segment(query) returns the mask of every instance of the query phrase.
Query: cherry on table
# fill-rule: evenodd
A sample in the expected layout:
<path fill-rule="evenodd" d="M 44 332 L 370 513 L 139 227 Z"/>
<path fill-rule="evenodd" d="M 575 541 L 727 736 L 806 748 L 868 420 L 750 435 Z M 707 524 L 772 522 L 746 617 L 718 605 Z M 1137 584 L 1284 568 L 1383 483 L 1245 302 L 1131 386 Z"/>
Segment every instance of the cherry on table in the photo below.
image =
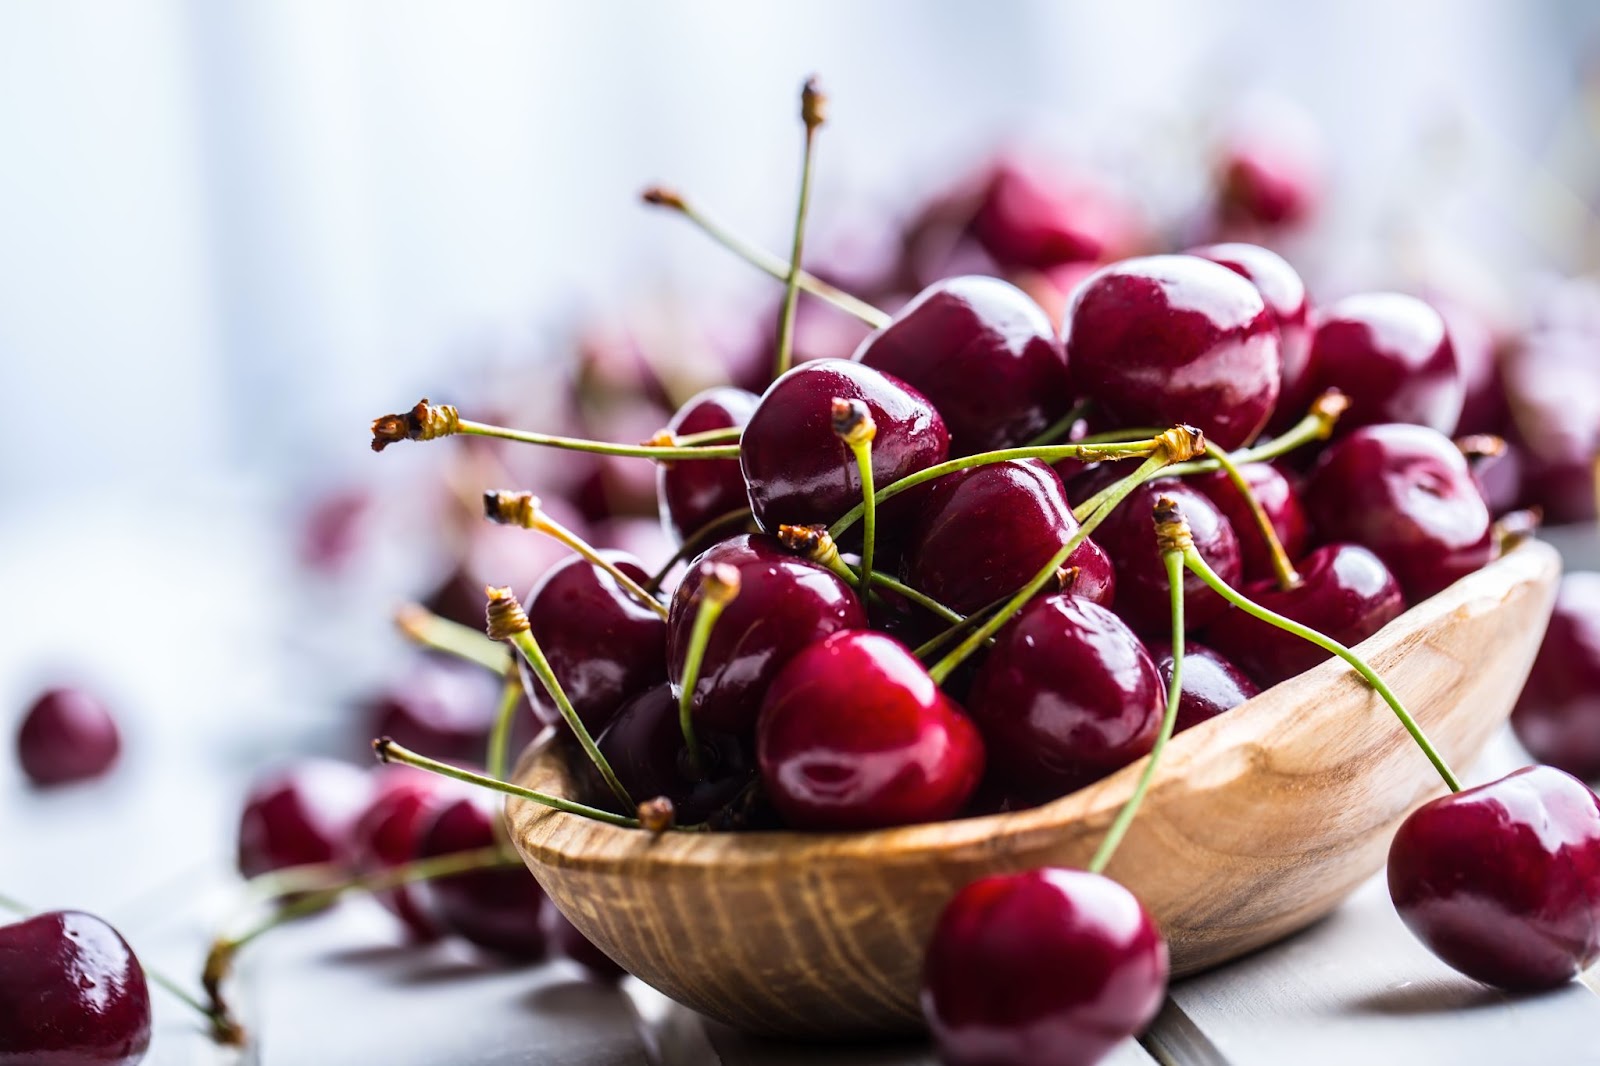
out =
<path fill-rule="evenodd" d="M 133 951 L 116 930 L 98 917 L 77 911 L 53 911 L 0 927 L 0 1063 L 48 1066 L 133 1066 L 144 1058 L 151 1039 L 151 1009 L 145 973 Z"/>
<path fill-rule="evenodd" d="M 1526 684 L 1512 714 L 1511 725 L 1521 743 L 1538 760 L 1589 781 L 1600 777 L 1600 573 L 1574 572 L 1562 577 L 1553 613 Z"/>
<path fill-rule="evenodd" d="M 1259 693 L 1260 689 L 1242 670 L 1216 650 L 1199 643 L 1186 641 L 1182 672 L 1180 701 L 1174 732 L 1179 733 L 1241 705 Z M 1165 687 L 1171 685 L 1173 658 L 1170 643 L 1150 642 L 1147 647 Z"/>
<path fill-rule="evenodd" d="M 605 983 L 616 983 L 628 976 L 627 971 L 608 956 L 586 936 L 554 905 L 545 907 L 542 919 L 545 937 L 553 952 L 574 962 L 593 980 Z"/>
<path fill-rule="evenodd" d="M 1339 432 L 1382 423 L 1412 423 L 1448 433 L 1458 424 L 1464 400 L 1464 386 L 1444 319 L 1433 307 L 1413 296 L 1397 293 L 1373 293 L 1348 296 L 1315 314 L 1308 377 L 1313 395 L 1333 388 L 1343 393 L 1351 403 L 1336 426 Z"/>
<path fill-rule="evenodd" d="M 18 761 L 25 775 L 37 786 L 51 786 L 92 779 L 105 773 L 117 762 L 121 747 L 119 730 L 109 710 L 97 697 L 81 689 L 60 687 L 47 690 L 37 698 L 24 715 L 16 738 Z"/>
<path fill-rule="evenodd" d="M 238 840 L 238 869 L 247 878 L 290 866 L 344 861 L 350 853 L 352 830 L 372 797 L 372 779 L 357 767 L 321 758 L 304 758 L 271 771 L 257 779 L 249 791 L 241 817 Z"/>
<path fill-rule="evenodd" d="M 418 860 L 422 832 L 446 800 L 447 790 L 442 777 L 397 764 L 377 768 L 373 799 L 356 823 L 351 835 L 349 862 L 356 872 L 366 875 Z M 417 885 L 402 885 L 376 894 L 374 898 L 398 918 L 412 938 L 420 943 L 435 940 L 442 932 L 426 908 Z"/>
<path fill-rule="evenodd" d="M 1270 463 L 1245 463 L 1238 468 L 1273 527 L 1290 561 L 1305 553 L 1311 535 L 1310 523 L 1295 485 L 1282 470 Z M 1262 580 L 1276 576 L 1271 553 L 1247 501 L 1224 471 L 1219 470 L 1196 478 L 1194 483 L 1215 505 L 1231 525 L 1239 542 L 1243 567 L 1242 576 L 1245 581 Z"/>
<path fill-rule="evenodd" d="M 681 544 L 712 521 L 749 504 L 739 460 L 722 460 L 696 460 L 658 463 L 656 474 L 660 514 L 663 525 Z M 666 429 L 676 437 L 730 428 L 744 428 L 760 399 L 745 389 L 724 386 L 706 390 L 691 398 L 676 412 Z"/>
<path fill-rule="evenodd" d="M 549 904 L 537 882 L 526 869 L 508 868 L 467 872 L 422 882 L 423 906 L 443 930 L 494 954 L 514 961 L 542 958 L 547 948 L 540 915 Z M 458 798 L 439 808 L 422 832 L 417 853 L 420 859 L 495 846 L 494 814 L 477 796 Z"/>

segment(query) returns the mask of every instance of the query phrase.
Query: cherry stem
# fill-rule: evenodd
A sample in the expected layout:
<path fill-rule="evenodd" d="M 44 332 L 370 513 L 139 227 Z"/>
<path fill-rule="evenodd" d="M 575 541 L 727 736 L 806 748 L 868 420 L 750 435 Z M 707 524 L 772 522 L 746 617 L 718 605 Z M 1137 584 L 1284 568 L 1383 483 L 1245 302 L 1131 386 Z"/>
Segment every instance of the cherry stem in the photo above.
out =
<path fill-rule="evenodd" d="M 585 540 L 543 511 L 539 498 L 531 493 L 491 489 L 483 494 L 484 515 L 491 521 L 537 531 L 567 546 L 594 566 L 604 571 L 636 600 L 647 606 L 664 621 L 668 615 L 668 609 L 647 590 L 605 557 Z"/>
<path fill-rule="evenodd" d="M 1225 450 L 1218 447 L 1212 442 L 1207 443 L 1207 453 L 1215 458 L 1236 491 L 1245 501 L 1260 534 L 1267 547 L 1275 575 L 1281 588 L 1287 590 L 1299 586 L 1301 579 L 1285 549 L 1275 527 L 1263 507 L 1257 494 L 1244 476 L 1238 464 Z"/>
<path fill-rule="evenodd" d="M 708 430 L 672 438 L 674 445 L 680 447 L 689 447 L 720 443 L 727 441 L 738 441 L 742 435 L 743 426 L 730 426 L 723 428 Z"/>
<path fill-rule="evenodd" d="M 861 569 L 858 586 L 863 594 L 867 592 L 873 569 L 876 528 L 876 508 L 872 454 L 872 445 L 877 430 L 868 406 L 863 401 L 836 398 L 832 400 L 831 415 L 833 432 L 849 447 L 854 456 L 862 488 L 863 504 L 863 548 L 861 554 Z"/>
<path fill-rule="evenodd" d="M 1287 432 L 1265 444 L 1233 452 L 1232 459 L 1239 464 L 1267 461 L 1283 456 L 1305 445 L 1329 439 L 1339 418 L 1349 406 L 1349 399 L 1336 390 L 1329 390 L 1313 402 L 1306 416 Z M 1221 468 L 1215 458 L 1174 464 L 1166 473 L 1170 476 L 1185 476 L 1197 473 L 1211 472 Z"/>
<path fill-rule="evenodd" d="M 1084 419 L 1093 408 L 1093 402 L 1085 399 L 1072 406 L 1066 414 L 1048 426 L 1027 443 L 1032 446 L 1048 445 L 1056 442 L 1071 431 L 1076 424 Z"/>
<path fill-rule="evenodd" d="M 738 444 L 700 447 L 686 447 L 652 444 L 631 445 L 544 434 L 513 429 L 462 419 L 454 405 L 433 404 L 424 398 L 408 412 L 384 415 L 372 421 L 372 450 L 381 451 L 387 446 L 402 440 L 426 441 L 454 435 L 480 436 L 590 453 L 665 460 L 705 460 L 738 458 Z"/>
<path fill-rule="evenodd" d="M 503 685 L 501 698 L 488 741 L 485 766 L 491 777 L 504 778 L 508 769 L 510 738 L 516 715 L 524 696 L 520 678 L 514 674 L 508 674 Z"/>
<path fill-rule="evenodd" d="M 1186 567 L 1228 602 L 1258 619 L 1319 646 L 1347 663 L 1368 683 L 1389 706 L 1405 729 L 1427 757 L 1452 792 L 1460 792 L 1461 784 L 1442 756 L 1427 737 L 1420 726 L 1381 677 L 1351 650 L 1339 642 L 1319 632 L 1258 605 L 1231 587 L 1210 566 L 1192 546 L 1183 553 Z"/>
<path fill-rule="evenodd" d="M 732 527 L 743 521 L 748 522 L 752 517 L 749 507 L 745 506 L 728 511 L 710 520 L 684 540 L 673 554 L 642 587 L 653 593 L 659 590 L 666 577 L 675 566 L 697 554 L 705 542 L 721 530 Z"/>
<path fill-rule="evenodd" d="M 781 281 L 787 281 L 791 266 L 789 262 L 747 241 L 719 222 L 685 200 L 680 193 L 656 185 L 645 190 L 641 197 L 646 203 L 676 211 L 713 240 L 754 267 Z M 797 274 L 797 283 L 800 288 L 853 316 L 874 329 L 881 328 L 891 322 L 891 316 L 870 304 L 801 269 Z"/>
<path fill-rule="evenodd" d="M 406 638 L 427 649 L 451 655 L 498 674 L 507 674 L 514 663 L 514 655 L 479 631 L 437 615 L 418 604 L 406 603 L 397 608 L 393 617 L 396 627 Z"/>
<path fill-rule="evenodd" d="M 857 571 L 842 558 L 832 537 L 823 526 L 780 525 L 777 538 L 787 549 L 823 566 L 848 585 L 861 587 L 861 573 L 868 573 L 870 584 L 895 593 L 951 623 L 958 623 L 964 620 L 963 616 L 924 593 L 880 571 Z"/>
<path fill-rule="evenodd" d="M 1000 599 L 987 604 L 958 622 L 954 623 L 919 646 L 912 653 L 917 659 L 923 659 L 947 644 L 956 637 L 967 633 L 989 616 L 992 611 L 1001 607 L 1007 601 Z"/>
<path fill-rule="evenodd" d="M 773 377 L 777 378 L 786 372 L 792 364 L 795 322 L 806 222 L 809 210 L 813 178 L 816 130 L 824 123 L 827 98 L 818 90 L 816 78 L 811 76 L 803 85 L 801 97 L 801 117 L 804 127 L 802 170 L 789 264 L 785 279 L 785 293 L 779 320 L 777 349 Z"/>
<path fill-rule="evenodd" d="M 966 621 L 966 617 L 926 594 L 882 571 L 870 571 L 870 584 L 894 593 L 954 625 Z M 859 576 L 846 562 L 844 568 L 850 579 L 859 581 Z"/>
<path fill-rule="evenodd" d="M 693 700 L 708 643 L 715 624 L 727 604 L 737 597 L 741 588 L 739 570 L 725 564 L 706 563 L 701 568 L 702 579 L 698 597 L 698 607 L 685 657 L 679 701 L 679 724 L 687 749 L 691 769 L 697 779 L 703 777 L 704 773 L 692 717 Z"/>

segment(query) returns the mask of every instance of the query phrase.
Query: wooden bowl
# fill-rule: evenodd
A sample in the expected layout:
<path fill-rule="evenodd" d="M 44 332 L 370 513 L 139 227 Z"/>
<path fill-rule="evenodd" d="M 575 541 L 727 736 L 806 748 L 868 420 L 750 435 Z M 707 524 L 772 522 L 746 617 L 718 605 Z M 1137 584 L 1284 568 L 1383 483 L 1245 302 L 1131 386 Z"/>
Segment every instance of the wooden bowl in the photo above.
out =
<path fill-rule="evenodd" d="M 960 887 L 983 875 L 1047 865 L 1084 866 L 1133 785 L 1142 761 L 1074 794 L 1027 811 L 865 833 L 668 834 L 658 839 L 511 799 L 506 808 L 513 841 L 541 885 L 575 925 L 635 975 L 680 1002 L 745 1031 L 776 1035 L 838 1039 L 918 1029 L 917 993 L 926 938 L 943 905 Z M 1177 976 L 1216 965 L 1296 931 L 1325 914 L 1383 865 L 1391 836 L 1405 814 L 1443 790 L 1439 778 L 1384 704 L 1342 663 L 1331 660 L 1176 738 L 1108 873 L 1140 896 L 1167 936 Z M 1532 541 L 1401 616 L 1360 647 L 1457 767 L 1471 762 L 1507 717 L 1541 640 L 1561 568 L 1552 548 Z M 570 785 L 564 765 L 547 750 L 527 754 L 517 772 L 525 785 L 564 793 Z"/>

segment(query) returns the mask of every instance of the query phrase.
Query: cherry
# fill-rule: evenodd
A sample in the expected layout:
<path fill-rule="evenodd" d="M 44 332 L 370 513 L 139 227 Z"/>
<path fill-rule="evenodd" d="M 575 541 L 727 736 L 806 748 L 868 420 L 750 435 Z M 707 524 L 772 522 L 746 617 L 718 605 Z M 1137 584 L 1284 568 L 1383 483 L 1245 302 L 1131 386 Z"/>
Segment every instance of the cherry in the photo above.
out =
<path fill-rule="evenodd" d="M 529 535 L 528 531 L 510 526 L 479 522 L 471 527 L 461 561 L 423 601 L 423 605 L 436 614 L 475 629 L 481 629 L 484 623 L 484 589 L 486 585 L 508 585 L 517 589 L 530 587 L 553 565 L 569 557 L 569 548 L 551 538 Z M 586 523 L 561 499 L 543 501 L 546 511 L 563 525 L 582 535 Z"/>
<path fill-rule="evenodd" d="M 443 778 L 398 764 L 383 767 L 378 771 L 374 797 L 351 832 L 351 866 L 364 875 L 417 860 L 421 833 L 444 801 Z M 417 885 L 403 885 L 376 894 L 375 899 L 399 919 L 413 938 L 420 942 L 431 941 L 441 935 L 437 924 L 426 911 Z"/>
<path fill-rule="evenodd" d="M 260 777 L 249 791 L 241 819 L 238 844 L 238 868 L 248 878 L 289 866 L 342 861 L 350 854 L 351 831 L 371 798 L 372 782 L 368 775 L 350 765 L 319 758 L 305 758 Z"/>
<path fill-rule="evenodd" d="M 1116 567 L 1116 611 L 1137 631 L 1155 636 L 1170 633 L 1170 598 L 1166 573 L 1150 516 L 1157 498 L 1172 497 L 1189 523 L 1197 551 L 1228 584 L 1238 585 L 1242 569 L 1240 542 L 1230 523 L 1202 492 L 1185 481 L 1162 477 L 1138 487 L 1098 528 L 1094 536 Z M 1187 572 L 1184 579 L 1186 622 L 1190 629 L 1200 628 L 1224 612 L 1228 605 L 1198 578 Z"/>
<path fill-rule="evenodd" d="M 1168 972 L 1168 950 L 1150 915 L 1130 892 L 1109 878 L 1079 870 L 1044 868 L 978 880 L 959 892 L 946 907 L 933 932 L 926 959 L 921 1003 L 943 1061 L 954 1066 L 1086 1066 L 1099 1061 L 1119 1042 L 1142 1031 L 1161 1006 Z"/>
<path fill-rule="evenodd" d="M 1477 981 L 1511 991 L 1535 991 L 1561 986 L 1600 959 L 1600 800 L 1583 784 L 1561 770 L 1535 765 L 1481 786 L 1435 799 L 1411 814 L 1396 833 L 1387 862 L 1391 897 L 1406 926 L 1444 962 Z"/>
<path fill-rule="evenodd" d="M 1377 556 L 1358 544 L 1334 543 L 1315 549 L 1296 566 L 1300 581 L 1287 590 L 1268 578 L 1248 585 L 1241 591 L 1258 605 L 1320 632 L 1349 647 L 1372 635 L 1405 610 L 1404 598 L 1394 577 Z M 1205 631 L 1205 639 L 1266 688 L 1303 672 L 1330 657 L 1328 652 L 1298 637 L 1238 611 L 1230 611 L 1215 620 Z"/>
<path fill-rule="evenodd" d="M 547 906 L 543 911 L 542 926 L 546 941 L 555 952 L 579 965 L 592 980 L 609 983 L 619 982 L 627 976 L 627 971 L 611 959 L 554 906 Z"/>
<path fill-rule="evenodd" d="M 849 449 L 833 432 L 831 412 L 833 399 L 864 400 L 876 426 L 871 458 L 875 487 L 881 489 L 909 474 L 944 461 L 948 450 L 948 434 L 942 418 L 930 402 L 911 387 L 886 374 L 848 360 L 827 359 L 797 366 L 775 381 L 763 395 L 741 438 L 741 463 L 753 512 L 763 530 L 774 531 L 782 524 L 830 524 L 863 499 L 858 468 Z"/>
<path fill-rule="evenodd" d="M 919 516 L 910 533 L 905 553 L 905 568 L 908 584 L 959 613 L 971 613 L 1022 588 L 1079 529 L 1058 476 L 1040 460 L 1014 460 L 953 471 L 922 487 Z M 1066 566 L 1080 568 L 1075 591 L 1108 606 L 1115 582 L 1110 561 L 1093 540 L 1084 541 L 1068 558 Z"/>
<path fill-rule="evenodd" d="M 1490 515 L 1462 454 L 1449 439 L 1425 427 L 1392 424 L 1364 427 L 1335 442 L 1322 456 L 1306 485 L 1305 502 L 1317 530 L 1325 539 L 1356 542 L 1371 550 L 1390 568 L 1410 601 L 1425 599 L 1490 561 L 1494 548 Z"/>
<path fill-rule="evenodd" d="M 95 697 L 79 689 L 54 687 L 39 696 L 24 715 L 17 737 L 17 753 L 22 770 L 35 785 L 50 786 L 95 778 L 107 772 L 116 762 L 120 753 L 120 735 L 115 721 L 104 704 Z"/>
<path fill-rule="evenodd" d="M 1102 777 L 1150 752 L 1165 710 L 1165 692 L 1155 666 L 1139 638 L 1115 615 L 1094 603 L 1066 594 L 1055 594 L 1032 601 L 999 635 L 978 671 L 967 704 L 985 739 L 993 765 L 1019 791 L 1040 799 L 1063 795 Z"/>
<path fill-rule="evenodd" d="M 1503 340 L 1489 320 L 1460 299 L 1430 295 L 1429 300 L 1444 320 L 1463 385 L 1464 400 L 1461 414 L 1452 436 L 1482 433 L 1503 434 L 1508 430 L 1509 416 L 1505 387 L 1499 364 L 1499 355 Z"/>
<path fill-rule="evenodd" d="M 1140 241 L 1140 225 L 1132 209 L 1106 187 L 1084 175 L 1057 170 L 1048 174 L 1038 162 L 1011 158 L 999 160 L 989 174 L 970 225 L 971 233 L 1002 268 L 1042 270 L 1065 263 L 1102 260 L 1126 253 Z"/>
<path fill-rule="evenodd" d="M 1287 476 L 1276 466 L 1266 463 L 1245 463 L 1238 468 L 1269 519 L 1285 551 L 1291 560 L 1300 558 L 1310 541 L 1310 526 L 1297 490 Z M 1196 479 L 1194 483 L 1216 506 L 1233 528 L 1240 544 L 1244 580 L 1251 581 L 1275 577 L 1271 551 L 1257 525 L 1249 504 L 1224 471 L 1219 470 Z"/>
<path fill-rule="evenodd" d="M 1553 613 L 1525 687 L 1510 719 L 1518 739 L 1538 760 L 1585 779 L 1600 778 L 1600 573 L 1578 572 L 1565 575 L 1561 581 Z"/>
<path fill-rule="evenodd" d="M 0 927 L 0 1063 L 48 1066 L 132 1066 L 143 1059 L 151 1039 L 151 1008 L 145 972 L 128 944 L 109 924 L 94 916 L 76 911 L 54 911 Z"/>
<path fill-rule="evenodd" d="M 662 524 L 681 544 L 709 523 L 749 503 L 744 480 L 738 461 L 729 459 L 657 463 L 656 482 Z M 754 393 L 731 387 L 717 387 L 701 392 L 681 406 L 666 428 L 674 437 L 745 426 L 760 399 Z"/>
<path fill-rule="evenodd" d="M 956 815 L 974 792 L 984 772 L 984 746 L 974 726 L 902 644 L 882 634 L 856 629 L 837 633 L 797 653 L 772 682 L 761 710 L 757 734 L 758 761 L 767 793 L 786 823 L 801 829 L 856 830 L 937 821 Z"/>
<path fill-rule="evenodd" d="M 1231 450 L 1249 443 L 1265 425 L 1279 396 L 1281 369 L 1279 334 L 1257 288 L 1232 270 L 1192 255 L 1160 255 L 1127 260 L 1104 268 L 1079 286 L 1069 309 L 1065 328 L 1068 365 L 1077 389 L 1098 404 L 1107 415 L 1125 425 L 1193 424 L 1218 445 Z"/>
<path fill-rule="evenodd" d="M 889 324 L 866 338 L 854 354 L 855 360 L 910 384 L 935 405 L 949 432 L 951 455 L 962 455 L 1026 444 L 1067 411 L 1071 398 L 1064 356 L 1053 326 L 1043 310 L 1018 288 L 996 278 L 964 275 L 934 283 L 901 309 Z"/>
<path fill-rule="evenodd" d="M 531 874 L 522 869 L 496 869 L 457 874 L 424 882 L 423 904 L 442 929 L 488 951 L 510 959 L 534 959 L 544 956 L 546 945 L 540 915 L 549 903 Z M 474 796 L 457 799 L 442 806 L 423 830 L 416 853 L 421 859 L 494 846 L 496 839 L 492 812 Z"/>
<path fill-rule="evenodd" d="M 1338 431 L 1382 423 L 1413 423 L 1448 434 L 1460 419 L 1464 398 L 1464 387 L 1445 321 L 1433 307 L 1414 297 L 1393 292 L 1351 295 L 1316 314 L 1308 375 L 1312 394 L 1335 388 L 1347 396 L 1351 406 L 1339 419 Z"/>
<path fill-rule="evenodd" d="M 1198 643 L 1186 641 L 1181 682 L 1182 688 L 1174 733 L 1181 732 L 1239 706 L 1259 693 L 1259 687 L 1235 665 L 1216 650 Z M 1171 644 L 1151 642 L 1147 648 L 1165 685 L 1170 685 L 1173 662 Z"/>
<path fill-rule="evenodd" d="M 366 702 L 367 736 L 389 736 L 404 746 L 447 761 L 481 760 L 487 738 L 493 724 L 499 687 L 493 676 L 479 667 L 436 655 L 421 656 L 400 682 L 390 684 Z"/>
<path fill-rule="evenodd" d="M 694 691 L 693 715 L 704 727 L 746 737 L 752 735 L 765 688 L 791 658 L 803 648 L 837 631 L 867 627 L 866 617 L 853 591 L 826 568 L 788 553 L 772 536 L 743 534 L 713 546 L 697 558 L 673 596 L 667 628 L 667 666 L 674 687 L 681 684 L 698 604 L 704 564 L 729 565 L 740 574 L 740 593 L 723 611 L 711 633 Z"/>
<path fill-rule="evenodd" d="M 627 698 L 664 679 L 667 626 L 660 616 L 623 587 L 609 572 L 574 554 L 550 569 L 528 595 L 527 612 L 532 634 L 583 723 L 592 732 L 599 731 Z M 562 723 L 558 708 L 537 678 L 525 673 L 535 712 L 547 724 Z M 635 558 L 622 552 L 604 551 L 598 554 L 637 582 L 648 581 L 648 575 Z"/>
<path fill-rule="evenodd" d="M 1226 225 L 1272 230 L 1304 223 L 1316 210 L 1322 197 L 1324 160 L 1320 138 L 1311 120 L 1301 111 L 1279 100 L 1252 102 L 1233 117 L 1220 146 L 1216 169 L 1218 192 L 1216 207 L 1218 218 Z"/>
<path fill-rule="evenodd" d="M 1524 463 L 1524 505 L 1539 505 L 1550 523 L 1591 521 L 1596 515 L 1595 458 L 1600 452 L 1600 374 L 1593 358 L 1595 343 L 1593 332 L 1551 331 L 1529 335 L 1506 363 L 1504 371 L 1517 440 Z"/>

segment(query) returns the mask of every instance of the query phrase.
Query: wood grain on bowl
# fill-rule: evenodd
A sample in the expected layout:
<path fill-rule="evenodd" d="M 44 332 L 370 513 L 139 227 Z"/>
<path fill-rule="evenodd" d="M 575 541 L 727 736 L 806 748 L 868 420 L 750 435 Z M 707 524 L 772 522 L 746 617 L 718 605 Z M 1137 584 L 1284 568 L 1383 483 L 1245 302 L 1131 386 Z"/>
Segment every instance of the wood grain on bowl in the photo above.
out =
<path fill-rule="evenodd" d="M 574 924 L 641 979 L 691 1007 L 749 1032 L 836 1039 L 913 1030 L 921 1024 L 916 1002 L 925 939 L 942 906 L 957 889 L 980 876 L 1048 864 L 1083 866 L 1130 791 L 1142 763 L 1043 807 L 1009 814 L 858 834 L 670 834 L 658 839 L 512 799 L 506 807 L 513 840 L 540 883 Z M 1141 897 L 1169 938 L 1175 975 L 1211 967 L 1284 936 L 1327 913 L 1381 865 L 1399 819 L 1443 787 L 1386 706 L 1344 664 L 1331 660 L 1174 739 L 1135 825 L 1107 871 Z M 1549 546 L 1531 541 L 1401 616 L 1360 646 L 1453 763 L 1469 763 L 1505 720 L 1538 648 L 1561 567 Z M 547 750 L 535 749 L 518 768 L 521 783 L 558 792 L 571 788 L 564 766 Z"/>

